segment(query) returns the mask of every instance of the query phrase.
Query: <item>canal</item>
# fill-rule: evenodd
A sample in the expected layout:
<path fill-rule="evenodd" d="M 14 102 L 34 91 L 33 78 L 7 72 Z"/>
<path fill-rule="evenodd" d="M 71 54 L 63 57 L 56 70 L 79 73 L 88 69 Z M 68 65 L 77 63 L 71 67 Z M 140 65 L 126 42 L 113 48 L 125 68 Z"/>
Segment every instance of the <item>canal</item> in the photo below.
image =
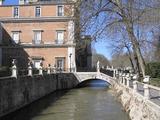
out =
<path fill-rule="evenodd" d="M 117 101 L 113 91 L 112 91 L 105 82 L 102 86 L 102 84 L 95 85 L 97 84 L 93 83 L 90 85 L 91 86 L 78 88 L 67 91 L 68 90 L 62 91 L 58 91 L 51 94 L 29 105 L 28 106 L 2 118 L 2 120 L 129 120 L 129 119 L 128 115 L 124 112 L 122 107 L 120 103 L 118 102 Z"/>

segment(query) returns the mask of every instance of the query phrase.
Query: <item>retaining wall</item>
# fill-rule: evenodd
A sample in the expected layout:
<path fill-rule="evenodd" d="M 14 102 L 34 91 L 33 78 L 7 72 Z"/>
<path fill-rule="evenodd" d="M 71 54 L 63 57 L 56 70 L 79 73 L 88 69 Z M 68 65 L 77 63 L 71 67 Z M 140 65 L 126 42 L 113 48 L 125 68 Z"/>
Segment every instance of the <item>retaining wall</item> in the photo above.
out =
<path fill-rule="evenodd" d="M 48 94 L 57 90 L 69 89 L 75 87 L 78 83 L 78 82 L 75 76 L 71 73 L 58 73 L 56 74 L 42 75 L 26 76 L 18 77 L 17 79 L 12 77 L 8 77 L 2 78 L 0 80 L 0 116 L 1 116 L 5 115 L 22 107 L 44 96 Z"/>
<path fill-rule="evenodd" d="M 117 94 L 118 98 L 122 104 L 122 105 L 124 108 L 126 112 L 128 112 L 129 115 L 131 120 L 160 120 L 160 106 L 159 106 L 156 104 L 147 99 L 143 96 L 132 89 L 120 84 L 116 84 L 115 83 L 114 88 Z"/>

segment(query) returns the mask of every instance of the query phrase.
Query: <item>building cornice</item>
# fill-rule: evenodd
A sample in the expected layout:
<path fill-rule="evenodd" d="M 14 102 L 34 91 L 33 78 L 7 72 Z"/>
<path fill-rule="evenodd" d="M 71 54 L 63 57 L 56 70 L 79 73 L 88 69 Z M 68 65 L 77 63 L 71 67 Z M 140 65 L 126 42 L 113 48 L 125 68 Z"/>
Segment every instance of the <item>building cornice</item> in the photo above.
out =
<path fill-rule="evenodd" d="M 0 5 L 0 7 L 8 7 L 21 6 L 35 6 L 39 5 L 43 6 L 48 5 L 46 6 L 51 5 L 73 5 L 76 3 L 74 1 L 70 1 L 68 2 L 39 2 L 33 3 L 23 4 L 19 4 L 15 5 L 17 4 L 11 5 Z"/>
<path fill-rule="evenodd" d="M 5 23 L 14 23 L 29 22 L 64 22 L 72 20 L 74 20 L 74 18 L 72 17 L 44 17 L 30 18 L 16 18 L 10 17 L 12 18 L 0 18 L 0 22 Z"/>
<path fill-rule="evenodd" d="M 72 47 L 76 47 L 76 44 L 64 44 L 60 45 L 56 44 L 41 44 L 37 45 L 33 44 L 22 44 L 18 45 L 14 45 L 6 46 L 8 45 L 4 46 L 6 45 L 1 45 L 1 48 L 65 48 Z"/>

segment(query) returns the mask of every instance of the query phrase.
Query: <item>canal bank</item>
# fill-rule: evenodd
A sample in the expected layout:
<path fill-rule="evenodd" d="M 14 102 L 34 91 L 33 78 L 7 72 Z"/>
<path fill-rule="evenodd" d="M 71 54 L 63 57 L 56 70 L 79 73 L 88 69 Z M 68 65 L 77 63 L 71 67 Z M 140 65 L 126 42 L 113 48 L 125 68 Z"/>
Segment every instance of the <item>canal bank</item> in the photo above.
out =
<path fill-rule="evenodd" d="M 131 88 L 128 87 L 124 85 L 117 83 L 115 83 L 113 87 L 112 87 L 115 92 L 116 95 L 118 100 L 120 101 L 124 109 L 128 114 L 131 120 L 160 120 L 160 106 L 159 106 L 155 104 L 149 100 L 147 99 L 136 91 Z"/>
<path fill-rule="evenodd" d="M 0 78 L 0 117 L 23 107 L 55 91 L 58 90 L 70 89 L 73 88 L 79 83 L 76 78 L 72 73 L 58 73 L 54 74 L 46 74 L 42 75 L 26 76 L 20 76 L 16 78 L 12 77 L 10 77 Z"/>

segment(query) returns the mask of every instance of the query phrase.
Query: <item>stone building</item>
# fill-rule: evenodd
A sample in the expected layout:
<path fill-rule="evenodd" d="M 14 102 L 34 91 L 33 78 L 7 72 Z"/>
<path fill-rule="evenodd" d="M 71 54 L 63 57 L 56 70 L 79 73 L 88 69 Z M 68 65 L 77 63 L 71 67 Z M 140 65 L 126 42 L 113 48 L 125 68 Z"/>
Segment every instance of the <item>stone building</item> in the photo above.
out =
<path fill-rule="evenodd" d="M 19 5 L 0 5 L 0 21 L 3 27 L 2 33 L 3 43 L 3 53 L 2 51 L 3 57 L 2 64 L 7 65 L 11 64 L 11 59 L 16 59 L 19 67 L 27 67 L 27 62 L 32 61 L 34 68 L 38 68 L 42 63 L 45 68 L 48 64 L 64 70 L 68 70 L 70 68 L 76 68 L 75 61 L 75 46 L 76 46 L 74 38 L 75 25 L 74 22 L 74 2 L 72 1 L 66 2 L 66 0 L 47 0 L 47 2 L 42 0 L 32 0 L 32 2 L 29 0 L 19 0 Z"/>
<path fill-rule="evenodd" d="M 87 35 L 83 35 L 82 37 L 81 35 L 81 40 L 78 41 L 76 49 L 76 59 L 77 67 L 77 71 L 91 71 L 92 67 L 92 45 L 91 47 L 92 40 L 91 36 Z"/>

